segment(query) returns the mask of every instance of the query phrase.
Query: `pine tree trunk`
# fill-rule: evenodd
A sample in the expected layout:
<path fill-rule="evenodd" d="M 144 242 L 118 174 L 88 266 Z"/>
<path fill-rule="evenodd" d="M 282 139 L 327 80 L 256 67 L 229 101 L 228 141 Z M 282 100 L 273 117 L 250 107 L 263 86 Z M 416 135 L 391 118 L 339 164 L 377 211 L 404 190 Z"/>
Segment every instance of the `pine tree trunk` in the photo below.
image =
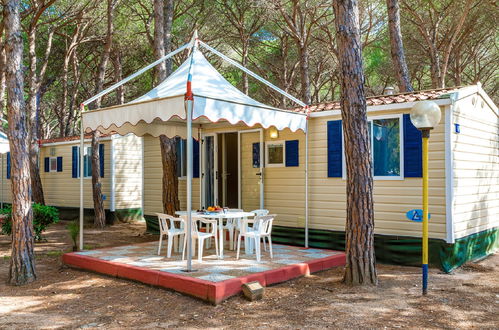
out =
<path fill-rule="evenodd" d="M 23 41 L 21 31 L 19 10 L 21 5 L 19 0 L 4 1 L 3 13 L 6 30 L 6 56 L 9 60 L 6 65 L 7 99 L 11 161 L 12 218 L 12 251 L 9 270 L 8 283 L 14 285 L 22 285 L 36 280 L 36 274 L 34 252 L 34 240 L 32 218 L 31 195 L 28 148 L 29 139 L 28 135 L 27 118 L 23 95 L 24 84 L 22 66 Z"/>
<path fill-rule="evenodd" d="M 162 193 L 163 209 L 165 213 L 172 215 L 179 209 L 178 186 L 178 179 L 176 173 L 176 160 L 175 139 L 171 139 L 161 134 L 159 139 L 162 157 L 163 178 L 162 181 Z M 174 9 L 173 0 L 166 0 L 164 4 L 164 0 L 154 0 L 154 15 L 155 19 L 154 44 L 154 53 L 156 58 L 160 58 L 171 50 L 171 37 Z M 155 72 L 156 82 L 159 84 L 172 72 L 171 61 L 168 65 L 164 62 L 158 66 Z"/>
<path fill-rule="evenodd" d="M 391 54 L 394 69 L 400 92 L 409 92 L 414 91 L 410 81 L 409 73 L 405 57 L 400 24 L 400 9 L 398 0 L 386 0 L 387 4 L 389 33 L 390 34 Z"/>
<path fill-rule="evenodd" d="M 308 104 L 312 103 L 311 102 L 310 80 L 309 69 L 309 59 L 308 48 L 305 44 L 305 41 L 299 41 L 300 64 L 301 79 L 302 95 L 302 101 Z"/>
<path fill-rule="evenodd" d="M 166 214 L 175 215 L 175 211 L 180 210 L 180 205 L 178 195 L 178 179 L 176 169 L 177 156 L 175 146 L 175 139 L 171 139 L 162 134 L 160 137 L 160 143 L 162 160 L 163 170 L 163 180 L 162 178 L 163 192 L 162 200 L 163 204 L 163 210 Z"/>
<path fill-rule="evenodd" d="M 172 29 L 173 25 L 174 7 L 174 0 L 165 0 L 164 11 L 164 49 L 165 55 L 172 51 Z M 173 72 L 172 62 L 171 58 L 165 61 L 166 74 L 166 78 Z"/>
<path fill-rule="evenodd" d="M 0 31 L 0 118 L 2 119 L 4 118 L 5 98 L 6 81 L 5 68 L 6 63 L 5 50 L 2 33 L 3 35 L 3 28 L 1 28 Z"/>
<path fill-rule="evenodd" d="M 106 219 L 105 216 L 104 204 L 102 196 L 102 187 L 100 177 L 100 165 L 99 148 L 100 132 L 96 130 L 92 135 L 92 153 L 91 157 L 92 167 L 92 178 L 94 210 L 95 215 L 94 220 L 94 226 L 98 228 L 104 228 Z"/>
<path fill-rule="evenodd" d="M 165 55 L 164 38 L 164 0 L 154 0 L 154 55 L 157 60 Z M 157 84 L 161 83 L 166 77 L 166 69 L 165 62 L 161 62 L 161 63 L 155 66 L 154 70 L 155 80 Z"/>
<path fill-rule="evenodd" d="M 362 54 L 360 36 L 358 0 L 335 0 L 333 6 L 335 11 L 339 61 L 341 74 L 341 104 L 347 177 L 347 208 L 346 231 L 346 265 L 344 277 L 344 282 L 351 285 L 372 284 L 377 285 L 377 280 L 374 247 L 374 219 L 372 189 L 373 183 L 371 168 L 372 168 L 364 86 L 364 75 L 362 65 Z"/>
<path fill-rule="evenodd" d="M 37 70 L 36 37 L 37 28 L 36 27 L 31 27 L 28 33 L 28 52 L 30 65 L 28 77 L 29 81 L 28 86 L 28 104 L 27 108 L 29 116 L 29 141 L 29 156 L 32 194 L 33 202 L 45 205 L 43 189 L 40 175 L 39 166 L 39 151 L 38 138 L 39 124 L 38 119 L 39 99 L 39 84 Z"/>

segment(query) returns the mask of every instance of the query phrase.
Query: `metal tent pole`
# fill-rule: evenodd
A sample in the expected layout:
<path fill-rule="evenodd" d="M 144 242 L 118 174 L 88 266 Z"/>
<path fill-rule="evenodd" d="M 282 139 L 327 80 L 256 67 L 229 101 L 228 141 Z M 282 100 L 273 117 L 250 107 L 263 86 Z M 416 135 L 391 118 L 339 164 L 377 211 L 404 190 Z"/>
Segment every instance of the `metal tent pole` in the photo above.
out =
<path fill-rule="evenodd" d="M 1 207 L 3 210 L 4 200 L 4 195 L 3 191 L 4 185 L 4 181 L 5 179 L 3 175 L 4 161 L 4 154 L 2 154 L 1 157 Z"/>
<path fill-rule="evenodd" d="M 309 194 L 308 192 L 309 188 L 308 172 L 309 150 L 308 127 L 309 122 L 308 117 L 307 115 L 306 129 L 305 136 L 305 188 L 305 247 L 307 247 L 308 249 L 309 243 L 309 200 L 308 202 Z"/>
<path fill-rule="evenodd" d="M 80 161 L 79 163 L 80 185 L 80 203 L 79 218 L 80 224 L 79 236 L 80 250 L 84 250 L 83 237 L 84 218 L 83 199 L 83 184 L 84 168 L 83 164 L 84 160 L 84 137 L 83 120 L 83 116 L 81 116 L 80 137 L 80 144 L 79 157 Z M 83 113 L 84 107 L 82 104 L 81 109 L 81 114 Z"/>
<path fill-rule="evenodd" d="M 187 270 L 188 272 L 192 271 L 192 233 L 191 229 L 192 223 L 192 188 L 193 152 L 192 129 L 192 118 L 193 100 L 188 99 L 187 102 L 187 257 Z"/>

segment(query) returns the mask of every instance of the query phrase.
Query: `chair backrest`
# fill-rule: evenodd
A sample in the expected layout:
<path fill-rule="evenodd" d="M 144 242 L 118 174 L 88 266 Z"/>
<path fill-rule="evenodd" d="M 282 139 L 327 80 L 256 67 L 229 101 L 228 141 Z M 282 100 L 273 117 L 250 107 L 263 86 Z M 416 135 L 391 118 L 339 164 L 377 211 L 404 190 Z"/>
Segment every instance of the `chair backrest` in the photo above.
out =
<path fill-rule="evenodd" d="M 269 214 L 269 210 L 263 209 L 257 209 L 250 212 L 255 214 L 255 216 L 265 216 Z"/>
<path fill-rule="evenodd" d="M 166 232 L 168 231 L 169 227 L 167 221 L 169 219 L 169 215 L 161 213 L 156 213 L 158 217 L 158 219 L 160 230 L 161 233 Z"/>
<path fill-rule="evenodd" d="M 213 220 L 206 219 L 202 217 L 196 216 L 191 216 L 192 225 L 191 226 L 191 232 L 193 233 L 197 233 L 199 232 L 198 223 L 208 223 L 212 224 L 213 222 Z M 187 224 L 187 215 L 183 215 L 182 217 Z M 216 226 L 215 224 L 211 230 L 213 232 L 217 231 L 216 230 Z"/>
<path fill-rule="evenodd" d="M 159 219 L 160 231 L 165 232 L 166 232 L 170 229 L 174 229 L 175 227 L 175 221 L 181 222 L 180 223 L 180 229 L 183 229 L 185 221 L 182 217 L 177 218 L 167 214 L 160 213 L 156 213 Z M 168 222 L 170 223 L 168 226 Z"/>
<path fill-rule="evenodd" d="M 270 235 L 272 230 L 273 221 L 276 216 L 275 214 L 271 214 L 273 215 L 259 216 L 255 217 L 255 219 L 258 223 L 257 229 L 260 235 Z"/>

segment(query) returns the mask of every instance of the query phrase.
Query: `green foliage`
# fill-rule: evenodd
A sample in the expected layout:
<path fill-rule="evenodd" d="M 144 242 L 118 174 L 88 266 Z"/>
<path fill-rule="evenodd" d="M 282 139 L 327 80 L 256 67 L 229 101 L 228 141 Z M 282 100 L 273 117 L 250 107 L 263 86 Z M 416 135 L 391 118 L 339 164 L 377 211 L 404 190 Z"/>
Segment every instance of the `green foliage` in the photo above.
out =
<path fill-rule="evenodd" d="M 33 224 L 34 234 L 35 240 L 40 240 L 42 232 L 51 224 L 59 222 L 59 212 L 56 207 L 49 206 L 33 203 Z M 3 220 L 2 220 L 0 233 L 7 235 L 11 235 L 12 231 L 12 221 L 11 216 L 12 210 L 10 206 L 0 210 L 0 214 L 4 214 L 8 216 Z"/>
<path fill-rule="evenodd" d="M 73 248 L 76 249 L 77 245 L 77 238 L 79 234 L 79 225 L 77 221 L 71 221 L 66 227 L 72 240 L 73 244 Z"/>

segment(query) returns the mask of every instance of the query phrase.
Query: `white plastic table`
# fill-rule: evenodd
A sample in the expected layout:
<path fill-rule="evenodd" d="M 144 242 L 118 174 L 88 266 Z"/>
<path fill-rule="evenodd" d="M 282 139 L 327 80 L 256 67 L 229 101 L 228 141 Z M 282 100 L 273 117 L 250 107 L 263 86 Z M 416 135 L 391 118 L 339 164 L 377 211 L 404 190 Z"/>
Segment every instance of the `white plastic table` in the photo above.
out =
<path fill-rule="evenodd" d="M 236 219 L 241 218 L 252 217 L 256 215 L 251 212 L 233 212 L 229 211 L 225 213 L 223 212 L 204 213 L 193 211 L 190 215 L 210 219 L 216 219 L 218 222 L 219 246 L 219 256 L 222 260 L 224 256 L 223 250 L 224 251 L 223 226 L 223 219 Z M 174 214 L 181 216 L 186 216 L 188 211 L 178 211 Z"/>

